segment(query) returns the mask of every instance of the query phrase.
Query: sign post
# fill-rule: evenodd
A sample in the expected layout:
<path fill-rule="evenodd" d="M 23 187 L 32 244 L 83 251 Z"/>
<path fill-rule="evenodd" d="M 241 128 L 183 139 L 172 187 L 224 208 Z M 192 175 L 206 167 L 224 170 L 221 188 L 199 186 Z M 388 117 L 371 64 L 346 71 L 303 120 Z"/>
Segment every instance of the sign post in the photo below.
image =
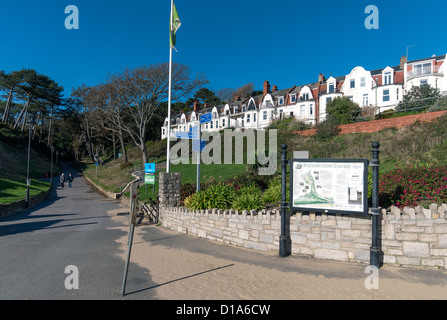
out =
<path fill-rule="evenodd" d="M 203 150 L 203 146 L 201 138 L 201 125 L 204 124 L 208 123 L 212 121 L 212 113 L 206 113 L 208 114 L 200 115 L 199 120 L 197 138 L 199 146 L 197 153 L 197 172 L 196 191 L 199 192 L 201 187 L 200 185 L 201 183 L 201 167 L 200 169 L 201 163 L 201 153 Z"/>
<path fill-rule="evenodd" d="M 281 158 L 282 173 L 281 182 L 281 234 L 279 240 L 280 249 L 279 256 L 284 258 L 291 254 L 291 245 L 290 230 L 287 229 L 287 225 L 289 225 L 290 215 L 289 211 L 287 209 L 286 193 L 287 175 L 287 163 L 288 165 L 287 156 L 287 145 L 283 143 L 282 147 Z"/>
<path fill-rule="evenodd" d="M 372 206 L 370 209 L 370 213 L 372 216 L 372 245 L 370 249 L 370 265 L 380 268 L 380 260 L 381 253 L 379 241 L 379 223 L 380 225 L 379 216 L 378 201 L 379 179 L 379 164 L 380 166 L 379 156 L 380 150 L 379 152 L 380 142 L 373 142 L 372 145 L 373 150 L 372 153 L 372 171 L 373 175 L 372 196 Z"/>
<path fill-rule="evenodd" d="M 130 224 L 128 242 L 128 247 L 127 256 L 123 278 L 122 291 L 121 293 L 123 297 L 125 295 L 125 291 L 127 280 L 128 270 L 131 254 L 132 245 L 136 220 L 137 211 L 138 193 L 138 187 L 137 182 L 133 182 L 131 186 L 130 199 L 130 214 L 129 216 L 130 220 Z"/>

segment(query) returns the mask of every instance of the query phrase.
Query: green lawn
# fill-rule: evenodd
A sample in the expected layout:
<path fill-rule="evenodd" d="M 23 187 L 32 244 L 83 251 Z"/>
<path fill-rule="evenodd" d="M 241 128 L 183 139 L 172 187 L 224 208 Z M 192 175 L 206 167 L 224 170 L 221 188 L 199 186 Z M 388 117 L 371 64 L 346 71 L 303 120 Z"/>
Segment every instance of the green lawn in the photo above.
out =
<path fill-rule="evenodd" d="M 84 174 L 88 176 L 94 183 L 109 191 L 118 193 L 120 183 L 124 188 L 125 184 L 130 180 L 125 180 L 133 170 L 133 166 L 122 170 L 118 164 L 111 164 L 107 166 L 99 166 L 97 172 L 98 176 L 96 179 L 96 168 L 94 164 L 89 164 L 84 171 Z M 203 183 L 212 176 L 217 181 L 230 179 L 234 176 L 246 170 L 246 164 L 232 165 L 217 165 L 215 164 L 209 165 L 201 164 L 201 181 Z M 197 165 L 193 164 L 181 164 L 177 165 L 171 165 L 170 169 L 171 173 L 178 172 L 182 174 L 182 184 L 187 183 L 196 183 L 197 175 Z M 156 180 L 155 187 L 155 192 L 153 185 L 149 185 L 140 189 L 140 199 L 145 200 L 158 197 L 158 180 Z M 158 178 L 159 172 L 164 172 L 165 170 L 157 171 L 156 176 Z M 128 193 L 124 195 L 128 196 Z"/>
<path fill-rule="evenodd" d="M 0 204 L 6 204 L 18 201 L 26 198 L 26 181 L 20 182 L 8 179 L 0 179 Z M 46 191 L 50 188 L 50 184 L 42 181 L 32 179 L 30 189 L 30 197 L 38 195 Z"/>

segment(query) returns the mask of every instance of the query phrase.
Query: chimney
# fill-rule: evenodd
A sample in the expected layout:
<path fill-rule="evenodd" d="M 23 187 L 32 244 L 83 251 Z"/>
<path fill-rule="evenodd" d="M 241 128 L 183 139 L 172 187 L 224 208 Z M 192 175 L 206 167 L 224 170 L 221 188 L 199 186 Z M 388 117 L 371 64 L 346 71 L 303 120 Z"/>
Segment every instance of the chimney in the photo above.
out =
<path fill-rule="evenodd" d="M 404 69 L 405 64 L 407 61 L 407 57 L 404 55 L 403 55 L 400 60 L 400 65 L 399 65 L 402 70 Z"/>
<path fill-rule="evenodd" d="M 270 85 L 268 81 L 265 81 L 264 84 L 263 91 L 263 95 L 265 96 L 270 93 Z"/>
<path fill-rule="evenodd" d="M 273 85 L 272 88 L 272 93 L 278 91 L 278 87 L 275 85 Z"/>
<path fill-rule="evenodd" d="M 319 73 L 318 82 L 322 83 L 323 82 L 325 81 L 325 78 L 323 74 Z"/>
<path fill-rule="evenodd" d="M 196 112 L 200 111 L 199 110 L 200 103 L 198 101 L 194 101 L 194 111 Z"/>

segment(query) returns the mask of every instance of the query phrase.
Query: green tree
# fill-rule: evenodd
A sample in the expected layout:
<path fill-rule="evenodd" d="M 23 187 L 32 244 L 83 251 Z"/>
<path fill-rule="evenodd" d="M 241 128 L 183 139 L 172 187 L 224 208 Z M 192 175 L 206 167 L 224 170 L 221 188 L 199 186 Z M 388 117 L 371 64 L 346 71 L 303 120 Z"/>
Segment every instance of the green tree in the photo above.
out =
<path fill-rule="evenodd" d="M 413 86 L 410 91 L 406 93 L 403 97 L 403 99 L 396 108 L 396 111 L 424 111 L 435 104 L 439 98 L 440 94 L 439 89 L 431 87 L 431 86 L 427 84 L 425 85 L 417 86 Z"/>
<path fill-rule="evenodd" d="M 353 102 L 347 97 L 337 97 L 328 103 L 326 109 L 327 119 L 338 124 L 345 124 L 354 123 L 356 119 L 361 113 L 361 109 L 358 104 Z"/>
<path fill-rule="evenodd" d="M 186 101 L 186 105 L 190 107 L 194 104 L 195 101 L 197 101 L 202 105 L 206 104 L 214 106 L 218 105 L 221 101 L 221 100 L 214 92 L 207 88 L 200 88 L 194 95 L 194 96 Z"/>

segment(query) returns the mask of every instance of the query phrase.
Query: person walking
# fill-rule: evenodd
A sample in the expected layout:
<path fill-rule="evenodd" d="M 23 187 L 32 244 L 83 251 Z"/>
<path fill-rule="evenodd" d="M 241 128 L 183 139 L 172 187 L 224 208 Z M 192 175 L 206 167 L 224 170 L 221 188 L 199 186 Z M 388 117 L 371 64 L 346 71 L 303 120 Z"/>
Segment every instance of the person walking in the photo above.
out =
<path fill-rule="evenodd" d="M 61 188 L 64 188 L 65 176 L 65 175 L 63 172 L 60 177 L 60 182 Z"/>
<path fill-rule="evenodd" d="M 72 188 L 72 184 L 74 180 L 74 179 L 71 173 L 69 173 L 68 177 L 69 187 Z"/>

